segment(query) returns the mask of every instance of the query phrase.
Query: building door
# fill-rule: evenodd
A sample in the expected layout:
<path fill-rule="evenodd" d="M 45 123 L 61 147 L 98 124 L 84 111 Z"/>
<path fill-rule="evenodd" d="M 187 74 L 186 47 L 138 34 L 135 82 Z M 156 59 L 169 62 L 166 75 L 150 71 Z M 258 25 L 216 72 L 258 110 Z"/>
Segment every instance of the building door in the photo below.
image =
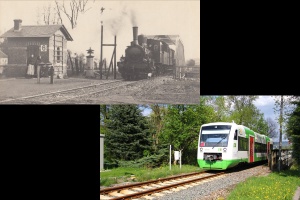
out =
<path fill-rule="evenodd" d="M 35 45 L 30 45 L 28 46 L 27 47 L 27 59 L 32 55 L 34 55 L 33 59 L 36 60 L 36 59 L 39 54 L 39 46 Z"/>
<path fill-rule="evenodd" d="M 254 162 L 254 137 L 253 136 L 249 136 L 249 163 Z"/>

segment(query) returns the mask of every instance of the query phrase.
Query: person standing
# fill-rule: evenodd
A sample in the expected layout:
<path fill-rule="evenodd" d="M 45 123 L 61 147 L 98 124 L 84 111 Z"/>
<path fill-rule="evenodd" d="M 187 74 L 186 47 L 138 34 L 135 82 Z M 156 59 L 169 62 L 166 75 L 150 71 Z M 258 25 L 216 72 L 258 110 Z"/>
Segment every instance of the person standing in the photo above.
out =
<path fill-rule="evenodd" d="M 75 52 L 75 62 L 76 74 L 78 77 L 79 73 L 79 67 L 78 56 Z"/>
<path fill-rule="evenodd" d="M 40 76 L 41 64 L 40 66 L 41 60 L 41 56 L 38 56 L 35 63 L 35 74 L 37 75 L 37 79 L 38 79 L 37 81 L 39 84 L 40 80 Z"/>
<path fill-rule="evenodd" d="M 31 55 L 27 60 L 27 76 L 28 78 L 32 78 L 34 75 L 34 56 L 32 53 Z"/>

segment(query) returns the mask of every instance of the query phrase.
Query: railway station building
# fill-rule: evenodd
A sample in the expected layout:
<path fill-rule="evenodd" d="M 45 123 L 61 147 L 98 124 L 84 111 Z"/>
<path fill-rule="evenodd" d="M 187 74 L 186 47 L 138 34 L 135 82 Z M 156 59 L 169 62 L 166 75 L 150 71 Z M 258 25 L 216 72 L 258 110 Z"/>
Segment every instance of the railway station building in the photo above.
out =
<path fill-rule="evenodd" d="M 0 38 L 6 39 L 5 46 L 1 49 L 8 57 L 7 68 L 13 68 L 17 70 L 16 75 L 19 76 L 25 76 L 27 67 L 27 61 L 30 56 L 34 54 L 34 60 L 39 56 L 41 56 L 41 62 L 53 65 L 55 75 L 67 75 L 67 60 L 68 56 L 67 49 L 67 41 L 73 41 L 71 36 L 67 30 L 64 25 L 30 25 L 22 26 L 22 19 L 15 19 L 14 23 L 12 28 L 0 36 Z"/>
<path fill-rule="evenodd" d="M 8 60 L 8 56 L 0 50 L 0 76 L 3 72 L 3 66 L 7 64 Z"/>

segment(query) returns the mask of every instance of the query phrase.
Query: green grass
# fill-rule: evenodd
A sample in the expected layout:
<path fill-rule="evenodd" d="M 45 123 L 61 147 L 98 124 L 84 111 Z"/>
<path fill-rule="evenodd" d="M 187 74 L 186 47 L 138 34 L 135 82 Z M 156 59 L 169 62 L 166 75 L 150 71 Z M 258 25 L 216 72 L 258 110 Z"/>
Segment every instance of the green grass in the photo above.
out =
<path fill-rule="evenodd" d="M 182 165 L 180 170 L 180 165 L 173 166 L 172 164 L 171 171 L 169 167 L 169 166 L 151 169 L 141 168 L 117 168 L 110 170 L 100 172 L 100 186 L 109 186 L 113 184 L 124 182 L 137 182 L 150 180 L 154 180 L 160 178 L 167 177 L 172 175 L 176 175 L 184 173 L 198 172 L 203 171 L 196 166 L 186 165 Z"/>
<path fill-rule="evenodd" d="M 265 199 L 276 200 L 292 200 L 295 192 L 298 186 L 300 186 L 300 173 L 299 169 L 292 169 L 279 172 L 274 172 L 264 177 L 254 177 L 248 178 L 245 182 L 238 184 L 232 192 L 228 195 L 227 200 L 234 200 L 238 199 L 245 200 Z"/>

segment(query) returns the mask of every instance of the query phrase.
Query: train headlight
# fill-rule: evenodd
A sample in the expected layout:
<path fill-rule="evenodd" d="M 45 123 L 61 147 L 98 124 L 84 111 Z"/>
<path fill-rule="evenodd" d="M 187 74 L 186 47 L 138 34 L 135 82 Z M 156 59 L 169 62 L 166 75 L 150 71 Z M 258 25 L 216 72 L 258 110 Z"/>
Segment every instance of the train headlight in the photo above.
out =
<path fill-rule="evenodd" d="M 223 152 L 226 152 L 227 150 L 227 148 L 223 148 Z"/>
<path fill-rule="evenodd" d="M 203 148 L 200 148 L 200 152 L 204 151 L 203 150 Z"/>

